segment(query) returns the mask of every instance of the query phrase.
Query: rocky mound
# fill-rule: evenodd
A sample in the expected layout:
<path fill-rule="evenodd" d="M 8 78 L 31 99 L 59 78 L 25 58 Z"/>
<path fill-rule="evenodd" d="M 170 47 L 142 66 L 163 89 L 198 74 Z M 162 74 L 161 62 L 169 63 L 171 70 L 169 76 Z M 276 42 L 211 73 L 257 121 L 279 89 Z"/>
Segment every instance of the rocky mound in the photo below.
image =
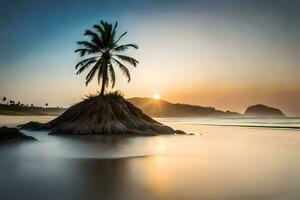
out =
<path fill-rule="evenodd" d="M 1 127 L 0 128 L 0 142 L 6 141 L 21 140 L 36 140 L 35 138 L 28 136 L 27 136 L 22 133 L 16 128 L 9 128 L 5 126 Z"/>
<path fill-rule="evenodd" d="M 22 129 L 26 129 L 39 130 L 43 129 L 47 130 L 51 130 L 51 134 L 106 134 L 143 135 L 175 134 L 185 134 L 184 132 L 175 130 L 156 121 L 150 117 L 144 114 L 141 110 L 137 108 L 120 96 L 107 95 L 102 97 L 99 96 L 95 97 L 91 97 L 69 108 L 61 115 L 55 119 L 47 123 L 43 124 L 35 122 L 30 122 L 21 126 Z"/>
<path fill-rule="evenodd" d="M 265 106 L 267 105 L 257 104 L 259 105 L 254 105 L 247 108 L 245 112 L 245 115 L 258 116 L 269 116 L 284 117 L 286 116 L 282 111 L 276 108 Z"/>

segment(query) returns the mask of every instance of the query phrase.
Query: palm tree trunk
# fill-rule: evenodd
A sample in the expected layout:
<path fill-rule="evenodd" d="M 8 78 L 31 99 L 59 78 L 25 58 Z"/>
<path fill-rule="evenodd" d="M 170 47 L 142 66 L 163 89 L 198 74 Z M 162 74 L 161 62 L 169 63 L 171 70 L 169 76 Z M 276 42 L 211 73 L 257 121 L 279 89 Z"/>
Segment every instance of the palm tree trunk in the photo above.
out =
<path fill-rule="evenodd" d="M 105 84 L 105 79 L 103 76 L 102 81 L 101 89 L 100 96 L 104 96 L 105 85 L 106 83 Z"/>
<path fill-rule="evenodd" d="M 105 88 L 107 80 L 107 68 L 105 68 L 102 78 L 101 90 L 99 96 L 103 96 L 102 97 L 104 96 Z"/>

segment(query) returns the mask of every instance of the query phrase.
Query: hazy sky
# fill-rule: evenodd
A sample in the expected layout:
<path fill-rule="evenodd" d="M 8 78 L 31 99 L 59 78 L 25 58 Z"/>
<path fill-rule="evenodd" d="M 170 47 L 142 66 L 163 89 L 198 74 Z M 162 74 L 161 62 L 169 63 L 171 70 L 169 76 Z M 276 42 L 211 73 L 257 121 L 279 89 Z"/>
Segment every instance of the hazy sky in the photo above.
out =
<path fill-rule="evenodd" d="M 123 76 L 118 76 L 115 89 L 121 89 L 127 97 L 142 96 L 152 97 L 157 92 L 162 98 L 170 101 L 202 105 L 243 112 L 248 105 L 260 103 L 278 107 L 289 115 L 300 115 L 300 1 L 253 0 L 249 1 L 230 0 L 184 1 L 175 0 L 163 1 L 146 0 L 126 1 L 98 1 L 76 0 L 72 1 L 8 0 L 0 0 L 1 5 L 0 10 L 0 97 L 4 96 L 27 104 L 44 105 L 47 101 L 50 106 L 68 106 L 80 101 L 81 97 L 98 89 L 96 81 L 87 88 L 84 83 L 85 76 L 76 76 L 75 65 L 80 59 L 74 52 L 77 46 L 76 41 L 83 39 L 84 30 L 103 19 L 113 22 L 118 20 L 120 32 L 128 31 L 128 36 L 122 41 L 138 43 L 140 49 L 128 53 L 140 61 L 139 67 L 131 69 L 132 81 L 128 84 Z"/>

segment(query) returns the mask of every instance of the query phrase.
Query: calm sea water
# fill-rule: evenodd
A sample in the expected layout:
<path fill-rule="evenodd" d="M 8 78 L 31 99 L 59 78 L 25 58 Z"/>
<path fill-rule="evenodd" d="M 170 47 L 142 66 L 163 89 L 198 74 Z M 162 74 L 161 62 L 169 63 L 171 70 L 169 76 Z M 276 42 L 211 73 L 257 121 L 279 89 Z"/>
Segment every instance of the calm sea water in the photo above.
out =
<path fill-rule="evenodd" d="M 36 137 L 39 142 L 8 143 L 0 145 L 0 199 L 106 199 L 127 200 L 180 199 L 237 200 L 300 200 L 300 128 L 300 118 L 282 119 L 251 119 L 175 118 L 163 118 L 158 120 L 177 129 L 195 133 L 195 136 L 170 136 L 136 137 L 80 136 L 74 137 L 50 136 L 44 131 L 24 131 L 25 134 Z M 48 121 L 54 117 L 14 117 L 0 116 L 0 125 L 14 126 L 29 121 Z"/>

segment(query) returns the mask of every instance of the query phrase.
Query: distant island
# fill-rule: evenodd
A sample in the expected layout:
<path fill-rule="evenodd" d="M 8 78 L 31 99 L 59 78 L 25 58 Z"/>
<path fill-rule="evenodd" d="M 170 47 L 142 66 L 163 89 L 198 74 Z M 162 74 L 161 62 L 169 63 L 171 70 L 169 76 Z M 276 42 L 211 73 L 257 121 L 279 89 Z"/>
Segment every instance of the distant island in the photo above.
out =
<path fill-rule="evenodd" d="M 250 106 L 246 109 L 245 114 L 245 115 L 249 116 L 262 117 L 266 117 L 270 116 L 275 117 L 286 117 L 286 116 L 282 111 L 277 108 L 275 108 L 260 104 L 255 105 L 251 106 Z"/>
<path fill-rule="evenodd" d="M 127 99 L 127 100 L 134 105 L 139 108 L 145 113 L 150 116 L 155 117 L 190 117 L 213 116 L 238 116 L 241 114 L 240 113 L 228 111 L 224 111 L 218 110 L 212 107 L 206 107 L 187 104 L 176 103 L 172 103 L 164 100 L 149 98 L 136 97 Z"/>
<path fill-rule="evenodd" d="M 55 107 L 45 107 L 29 106 L 14 104 L 0 104 L 0 115 L 4 115 L 21 116 L 27 116 L 46 115 L 59 115 L 63 113 L 66 109 L 67 108 Z"/>

